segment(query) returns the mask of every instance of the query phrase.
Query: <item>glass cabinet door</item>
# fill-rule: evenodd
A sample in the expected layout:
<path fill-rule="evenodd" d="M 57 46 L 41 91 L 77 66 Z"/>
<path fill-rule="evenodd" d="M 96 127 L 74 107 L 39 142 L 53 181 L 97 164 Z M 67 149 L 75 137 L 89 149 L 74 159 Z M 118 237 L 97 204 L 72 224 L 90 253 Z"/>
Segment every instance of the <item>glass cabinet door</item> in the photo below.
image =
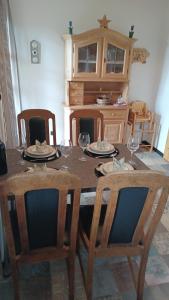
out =
<path fill-rule="evenodd" d="M 100 42 L 96 41 L 92 42 L 94 43 L 85 43 L 81 44 L 76 43 L 74 49 L 74 77 L 96 77 L 100 75 Z"/>
<path fill-rule="evenodd" d="M 126 49 L 116 46 L 109 42 L 105 42 L 104 51 L 103 56 L 104 54 L 103 70 L 103 74 L 101 74 L 105 77 L 116 78 L 120 77 L 118 78 L 122 79 L 121 78 L 125 79 L 126 76 L 127 78 L 127 72 L 126 63 L 128 54 Z"/>
<path fill-rule="evenodd" d="M 85 72 L 91 73 L 95 73 L 96 72 L 97 54 L 97 43 L 94 43 L 87 46 L 81 47 L 78 48 L 78 73 Z"/>
<path fill-rule="evenodd" d="M 109 44 L 108 44 L 106 56 L 106 73 L 123 73 L 124 66 L 125 50 L 123 49 L 121 49 L 113 45 Z"/>

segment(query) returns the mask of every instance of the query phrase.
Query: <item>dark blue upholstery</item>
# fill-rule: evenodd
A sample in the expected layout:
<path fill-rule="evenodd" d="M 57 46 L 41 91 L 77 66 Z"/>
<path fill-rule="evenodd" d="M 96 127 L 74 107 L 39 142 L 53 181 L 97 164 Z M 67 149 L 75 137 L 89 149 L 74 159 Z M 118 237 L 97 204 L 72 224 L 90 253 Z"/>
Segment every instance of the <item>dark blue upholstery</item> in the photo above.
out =
<path fill-rule="evenodd" d="M 117 207 L 115 214 L 113 223 L 111 229 L 109 239 L 109 243 L 130 243 L 132 239 L 133 235 L 145 202 L 148 191 L 148 188 L 142 187 L 132 187 L 130 188 L 125 188 L 120 190 L 118 198 Z M 81 223 L 88 237 L 89 237 L 93 214 L 94 206 L 86 206 L 80 209 L 80 217 Z M 106 211 L 107 205 L 103 205 L 101 210 L 100 221 L 100 225 L 104 224 L 103 223 Z"/>
<path fill-rule="evenodd" d="M 89 133 L 90 139 L 90 143 L 94 142 L 94 120 L 91 118 L 80 118 L 80 134 L 81 132 L 85 132 Z"/>
<path fill-rule="evenodd" d="M 46 139 L 45 132 L 45 120 L 39 117 L 34 117 L 29 120 L 29 124 L 30 140 L 30 145 L 34 145 L 35 144 L 35 140 L 37 140 L 41 142 L 42 143 Z"/>
<path fill-rule="evenodd" d="M 131 242 L 133 235 L 145 202 L 147 196 L 148 190 L 148 188 L 140 187 L 142 188 L 134 187 L 130 187 L 132 188 L 127 188 L 121 189 L 119 194 L 117 208 L 115 215 L 114 221 L 110 232 L 109 241 L 111 243 L 127 243 Z"/>
<path fill-rule="evenodd" d="M 25 203 L 27 219 L 30 248 L 33 249 L 48 246 L 52 246 L 56 245 L 57 233 L 57 226 L 58 204 L 59 195 L 58 190 L 46 189 L 44 190 L 39 190 L 27 192 L 25 196 Z"/>
<path fill-rule="evenodd" d="M 56 245 L 57 235 L 57 226 L 58 204 L 59 194 L 58 190 L 52 189 L 45 189 L 43 190 L 39 190 L 27 192 L 25 195 L 25 204 L 27 221 L 28 229 L 28 234 L 30 246 L 30 249 L 34 249 L 43 247 L 48 246 L 52 246 Z M 17 215 L 16 210 L 13 208 L 10 213 L 12 228 L 14 237 L 16 254 L 20 254 L 21 248 L 20 239 L 18 226 Z M 71 209 L 70 205 L 67 205 L 67 211 L 65 229 L 67 231 L 69 231 L 71 222 Z M 66 240 L 67 244 L 70 242 Z"/>

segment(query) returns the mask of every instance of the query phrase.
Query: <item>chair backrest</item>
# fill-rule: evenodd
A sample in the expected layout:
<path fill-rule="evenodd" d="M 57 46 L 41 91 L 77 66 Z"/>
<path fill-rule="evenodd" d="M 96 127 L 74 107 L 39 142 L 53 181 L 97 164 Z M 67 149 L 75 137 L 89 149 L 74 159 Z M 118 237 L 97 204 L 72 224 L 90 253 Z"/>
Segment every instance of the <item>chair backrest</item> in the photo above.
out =
<path fill-rule="evenodd" d="M 147 106 L 145 102 L 143 101 L 141 101 L 137 100 L 139 101 L 134 101 L 130 103 L 130 108 L 132 111 L 133 112 L 137 114 L 138 115 L 142 116 L 146 115 L 147 111 Z"/>
<path fill-rule="evenodd" d="M 77 145 L 78 143 L 79 132 L 88 132 L 90 136 L 90 141 L 92 142 L 97 141 L 98 137 L 100 137 L 102 141 L 103 139 L 104 134 L 103 121 L 103 114 L 97 110 L 89 109 L 84 109 L 80 110 L 77 110 L 70 114 L 70 138 L 73 143 L 73 145 Z"/>
<path fill-rule="evenodd" d="M 111 251 L 111 247 L 107 247 L 111 244 L 122 245 L 124 243 L 125 247 L 130 244 L 130 248 L 139 248 L 139 246 L 149 247 L 151 241 L 157 225 L 161 217 L 168 197 L 169 189 L 169 181 L 168 177 L 158 172 L 146 170 L 142 171 L 131 171 L 116 172 L 110 175 L 100 178 L 98 182 L 92 225 L 90 233 L 90 246 L 95 248 L 99 224 L 99 219 L 102 218 L 104 219 L 102 230 L 100 233 L 100 243 L 97 251 Z M 108 203 L 105 207 L 104 218 L 101 215 L 102 199 L 106 189 L 109 189 L 108 196 Z"/>
<path fill-rule="evenodd" d="M 67 173 L 52 170 L 50 171 L 41 172 L 37 171 L 32 173 L 22 173 L 12 176 L 3 183 L 0 194 L 2 207 L 2 212 L 5 228 L 7 242 L 9 249 L 10 257 L 22 261 L 35 261 L 48 260 L 60 257 L 65 257 L 69 251 L 75 251 L 76 247 L 76 243 L 80 198 L 80 180 L 77 176 Z M 11 219 L 9 214 L 8 195 L 12 194 L 15 198 L 15 202 L 17 218 L 15 222 L 15 227 L 11 226 Z M 67 205 L 67 197 L 69 191 L 72 200 L 71 205 Z M 67 232 L 67 236 L 65 236 L 65 232 Z M 20 245 L 16 245 L 17 241 Z M 40 251 L 37 250 L 41 247 Z"/>
<path fill-rule="evenodd" d="M 20 146 L 22 144 L 24 133 L 23 135 L 23 131 L 25 134 L 26 142 L 27 146 L 35 144 L 35 140 L 40 140 L 38 141 L 42 142 L 46 139 L 47 144 L 50 144 L 49 123 L 50 118 L 52 121 L 52 128 L 51 128 L 53 132 L 53 143 L 56 147 L 56 132 L 55 115 L 51 112 L 49 110 L 43 109 L 28 109 L 23 111 L 17 116 L 18 123 L 19 139 Z"/>

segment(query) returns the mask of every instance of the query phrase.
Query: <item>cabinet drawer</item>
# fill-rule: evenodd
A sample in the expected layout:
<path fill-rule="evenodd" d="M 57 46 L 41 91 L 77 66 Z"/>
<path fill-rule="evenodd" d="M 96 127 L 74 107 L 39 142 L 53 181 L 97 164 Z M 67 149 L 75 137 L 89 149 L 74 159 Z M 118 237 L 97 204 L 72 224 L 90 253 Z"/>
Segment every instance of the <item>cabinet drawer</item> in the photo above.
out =
<path fill-rule="evenodd" d="M 72 89 L 70 91 L 70 97 L 73 96 L 83 96 L 83 90 L 79 89 L 76 90 Z"/>
<path fill-rule="evenodd" d="M 126 110 L 101 110 L 101 113 L 103 113 L 105 119 L 113 119 L 111 118 L 116 119 L 123 119 L 123 121 L 126 117 Z"/>
<path fill-rule="evenodd" d="M 71 105 L 83 105 L 83 96 L 71 96 L 69 100 L 70 100 L 69 103 Z"/>
<path fill-rule="evenodd" d="M 84 84 L 81 82 L 70 82 L 70 89 L 79 89 L 83 90 Z"/>

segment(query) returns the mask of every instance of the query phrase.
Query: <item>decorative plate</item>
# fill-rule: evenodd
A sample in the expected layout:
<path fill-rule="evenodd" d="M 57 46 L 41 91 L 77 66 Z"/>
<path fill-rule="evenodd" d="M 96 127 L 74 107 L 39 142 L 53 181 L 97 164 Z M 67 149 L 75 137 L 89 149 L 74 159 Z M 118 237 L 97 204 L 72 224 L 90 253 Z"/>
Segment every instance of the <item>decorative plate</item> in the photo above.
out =
<path fill-rule="evenodd" d="M 98 154 L 108 154 L 113 152 L 114 150 L 115 152 L 115 147 L 111 144 L 104 142 L 95 142 L 87 146 L 87 150 L 93 153 Z"/>
<path fill-rule="evenodd" d="M 56 152 L 56 148 L 55 150 L 52 146 L 48 145 L 43 145 L 39 146 L 35 145 L 33 145 L 29 147 L 25 150 L 26 155 L 33 157 L 47 157 L 55 154 Z"/>

